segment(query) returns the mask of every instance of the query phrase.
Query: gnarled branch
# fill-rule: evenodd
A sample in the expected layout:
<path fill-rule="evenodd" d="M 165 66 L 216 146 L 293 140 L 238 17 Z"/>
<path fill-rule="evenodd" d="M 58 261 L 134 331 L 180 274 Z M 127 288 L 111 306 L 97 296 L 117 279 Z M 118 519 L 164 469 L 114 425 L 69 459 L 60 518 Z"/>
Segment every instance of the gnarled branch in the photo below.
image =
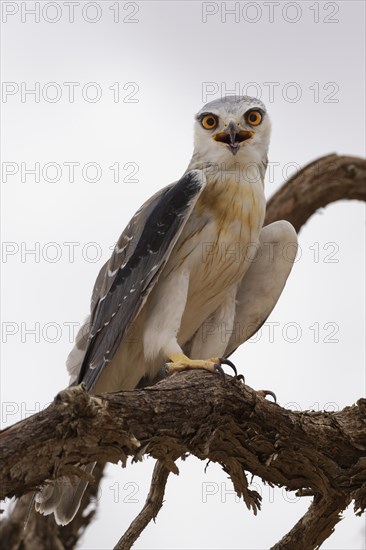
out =
<path fill-rule="evenodd" d="M 314 494 L 316 498 L 313 508 L 328 510 L 327 519 L 310 512 L 294 530 L 301 531 L 302 548 L 312 548 L 313 536 L 317 532 L 317 543 L 323 533 L 327 536 L 338 519 L 339 508 L 334 509 L 335 501 L 344 506 L 357 495 L 357 514 L 366 508 L 366 489 L 364 477 L 358 474 L 365 470 L 366 432 L 366 400 L 360 399 L 358 403 L 339 412 L 296 412 L 287 410 L 258 396 L 255 391 L 233 378 L 226 376 L 225 380 L 205 372 L 189 372 L 177 375 L 145 389 L 91 397 L 81 386 L 62 391 L 48 408 L 2 432 L 0 439 L 2 466 L 0 474 L 0 497 L 19 496 L 38 487 L 47 479 L 75 472 L 75 462 L 86 463 L 99 460 L 113 462 L 120 460 L 126 465 L 128 455 L 137 461 L 146 454 L 160 460 L 159 473 L 167 477 L 169 471 L 176 471 L 175 459 L 189 453 L 201 459 L 219 463 L 233 480 L 235 491 L 255 513 L 260 507 L 260 496 L 254 491 L 249 490 L 245 473 L 246 469 L 271 484 Z M 140 517 L 136 524 L 137 533 L 143 526 L 146 518 Z M 158 506 L 151 505 L 152 516 L 158 511 Z M 289 548 L 284 541 L 281 548 Z M 29 468 L 29 456 L 33 465 Z"/>
<path fill-rule="evenodd" d="M 166 484 L 170 471 L 161 461 L 157 460 L 154 469 L 152 477 L 150 490 L 143 509 L 133 521 L 125 533 L 118 542 L 113 550 L 125 550 L 131 548 L 134 543 L 151 520 L 155 518 L 162 507 Z"/>
<path fill-rule="evenodd" d="M 366 162 L 363 158 L 348 156 L 339 156 L 334 153 L 320 158 L 307 165 L 290 178 L 267 202 L 265 225 L 277 220 L 284 219 L 292 223 L 297 232 L 318 209 L 339 200 L 366 200 Z"/>

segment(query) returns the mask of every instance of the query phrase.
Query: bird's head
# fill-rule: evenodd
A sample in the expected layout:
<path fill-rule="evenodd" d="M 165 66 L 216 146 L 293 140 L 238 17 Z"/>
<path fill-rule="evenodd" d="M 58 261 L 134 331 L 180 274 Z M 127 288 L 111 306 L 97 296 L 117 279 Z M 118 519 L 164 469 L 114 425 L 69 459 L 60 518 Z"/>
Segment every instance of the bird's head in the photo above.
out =
<path fill-rule="evenodd" d="M 270 137 L 271 123 L 264 104 L 258 99 L 247 96 L 226 96 L 206 104 L 196 115 L 194 138 L 194 155 L 196 162 L 209 163 L 225 163 L 229 166 L 235 163 L 245 164 L 249 162 L 254 162 L 258 163 L 266 161 Z"/>

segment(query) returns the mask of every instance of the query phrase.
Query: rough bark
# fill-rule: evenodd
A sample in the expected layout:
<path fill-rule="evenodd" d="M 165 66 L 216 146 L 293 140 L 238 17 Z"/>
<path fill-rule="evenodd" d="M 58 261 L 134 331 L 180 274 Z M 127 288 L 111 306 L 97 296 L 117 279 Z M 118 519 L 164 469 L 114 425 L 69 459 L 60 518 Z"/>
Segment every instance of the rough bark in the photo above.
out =
<path fill-rule="evenodd" d="M 163 502 L 164 490 L 170 472 L 176 472 L 175 460 L 186 453 L 220 463 L 232 479 L 236 492 L 255 513 L 260 509 L 260 496 L 249 490 L 245 470 L 257 475 L 269 483 L 297 491 L 301 495 L 315 495 L 308 512 L 273 549 L 316 549 L 332 532 L 344 508 L 353 500 L 356 514 L 363 513 L 366 503 L 366 401 L 361 399 L 356 405 L 334 413 L 297 412 L 289 411 L 262 399 L 252 389 L 227 376 L 225 386 L 221 379 L 200 372 L 180 374 L 149 388 L 91 399 L 81 388 L 61 392 L 49 408 L 3 431 L 0 435 L 2 466 L 0 477 L 1 498 L 14 495 L 19 497 L 41 485 L 45 480 L 69 473 L 75 473 L 75 463 L 86 463 L 94 460 L 126 463 L 128 455 L 138 460 L 145 453 L 158 459 L 147 500 L 143 509 L 115 547 L 129 549 L 150 520 L 156 516 Z M 308 165 L 288 180 L 268 202 L 265 224 L 280 219 L 288 219 L 298 231 L 314 212 L 332 202 L 343 199 L 366 200 L 366 161 L 355 157 L 328 155 Z M 20 499 L 9 517 L 0 523 L 0 537 L 9 549 L 32 550 L 38 548 L 72 549 L 94 516 L 95 507 L 83 517 L 81 512 L 68 527 L 59 528 L 50 516 L 46 518 L 33 512 L 26 531 L 23 526 L 29 499 L 27 495 Z M 84 512 L 96 494 L 103 467 L 95 472 L 96 483 L 90 484 L 81 505 Z M 188 406 L 194 395 L 194 406 Z"/>
<path fill-rule="evenodd" d="M 268 201 L 265 221 L 266 225 L 274 221 L 282 219 L 290 221 L 298 232 L 311 216 L 319 209 L 333 202 L 340 200 L 366 200 L 366 162 L 363 158 L 348 156 L 339 156 L 334 153 L 320 158 L 307 165 L 288 179 L 274 195 Z"/>
<path fill-rule="evenodd" d="M 356 500 L 355 512 L 360 513 L 366 508 L 366 399 L 360 399 L 357 404 L 337 412 L 296 412 L 285 409 L 261 397 L 252 389 L 231 377 L 215 377 L 205 372 L 189 372 L 177 375 L 145 389 L 92 397 L 81 386 L 62 391 L 47 409 L 3 431 L 0 438 L 2 469 L 0 473 L 0 497 L 19 496 L 40 486 L 47 478 L 76 472 L 75 462 L 87 463 L 95 460 L 126 463 L 129 456 L 138 461 L 143 455 L 149 455 L 159 460 L 164 473 L 162 482 L 166 480 L 168 471 L 177 472 L 175 459 L 189 453 L 201 459 L 220 463 L 232 480 L 237 494 L 255 514 L 260 508 L 261 500 L 258 493 L 249 489 L 245 470 L 272 484 L 315 495 L 314 503 L 308 513 L 292 531 L 277 548 L 292 548 L 295 534 L 298 539 L 296 548 L 312 548 L 323 541 L 329 535 L 339 518 L 339 513 L 352 499 Z"/>

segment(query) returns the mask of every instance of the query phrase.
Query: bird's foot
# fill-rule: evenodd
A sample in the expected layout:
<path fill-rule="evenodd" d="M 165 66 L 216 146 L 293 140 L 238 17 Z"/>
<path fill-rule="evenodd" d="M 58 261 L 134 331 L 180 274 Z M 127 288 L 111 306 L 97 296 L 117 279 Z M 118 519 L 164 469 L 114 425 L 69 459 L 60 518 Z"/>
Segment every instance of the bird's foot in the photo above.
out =
<path fill-rule="evenodd" d="M 266 398 L 266 396 L 271 396 L 273 399 L 274 403 L 277 403 L 277 399 L 275 393 L 269 390 L 259 390 L 256 392 L 258 396 L 262 398 Z"/>
<path fill-rule="evenodd" d="M 228 359 L 216 357 L 210 358 L 206 360 L 193 360 L 182 354 L 175 354 L 170 356 L 171 362 L 166 363 L 163 368 L 163 372 L 165 376 L 169 376 L 175 373 L 187 370 L 199 369 L 203 369 L 213 373 L 219 373 L 223 376 L 226 375 L 221 365 L 229 365 L 232 369 L 237 377 L 237 371 L 235 365 L 230 361 Z"/>

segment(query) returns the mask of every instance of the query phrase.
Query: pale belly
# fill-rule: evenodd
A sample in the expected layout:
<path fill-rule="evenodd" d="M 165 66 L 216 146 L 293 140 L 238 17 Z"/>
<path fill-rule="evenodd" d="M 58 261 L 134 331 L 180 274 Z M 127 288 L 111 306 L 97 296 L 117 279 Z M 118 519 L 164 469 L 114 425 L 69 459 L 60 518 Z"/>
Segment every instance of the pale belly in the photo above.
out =
<path fill-rule="evenodd" d="M 183 266 L 188 269 L 190 273 L 189 286 L 186 305 L 182 318 L 181 326 L 178 336 L 178 342 L 182 345 L 189 340 L 206 319 L 211 316 L 222 303 L 230 290 L 237 287 L 250 265 L 253 256 L 258 245 L 259 230 L 245 231 L 238 232 L 236 228 L 232 228 L 231 232 L 221 236 L 214 242 L 203 241 L 199 253 L 192 255 Z"/>
<path fill-rule="evenodd" d="M 265 209 L 265 202 L 262 185 L 257 188 L 250 186 L 241 193 L 227 194 L 223 212 L 218 212 L 206 222 L 200 212 L 200 208 L 196 208 L 184 229 L 161 276 L 163 285 L 164 278 L 173 276 L 176 270 L 187 270 L 189 274 L 189 285 L 187 299 L 178 336 L 179 345 L 184 345 L 208 317 L 213 314 L 223 301 L 228 292 L 237 286 L 242 279 L 254 258 L 258 245 L 260 232 L 263 224 Z"/>

